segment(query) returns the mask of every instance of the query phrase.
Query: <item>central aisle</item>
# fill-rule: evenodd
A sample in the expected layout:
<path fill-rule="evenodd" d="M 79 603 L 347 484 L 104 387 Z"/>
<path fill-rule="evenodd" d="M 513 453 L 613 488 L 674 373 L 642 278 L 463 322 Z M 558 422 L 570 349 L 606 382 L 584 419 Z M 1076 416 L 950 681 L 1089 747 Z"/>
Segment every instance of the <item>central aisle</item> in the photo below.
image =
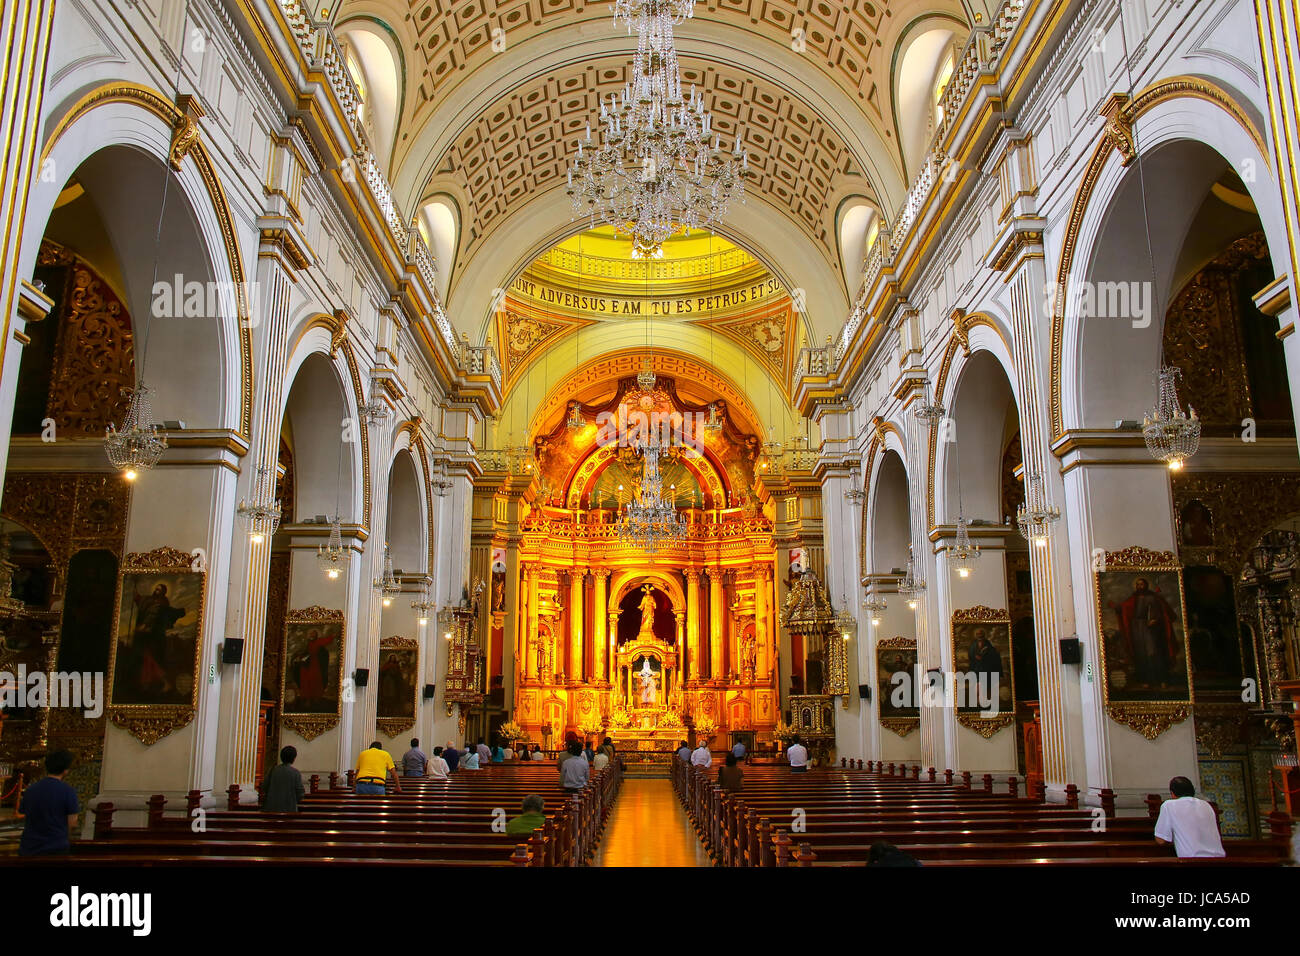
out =
<path fill-rule="evenodd" d="M 671 781 L 665 778 L 625 778 L 622 785 L 610 820 L 592 865 L 599 867 L 678 867 L 711 866 L 710 860 L 697 838 L 673 790 Z"/>

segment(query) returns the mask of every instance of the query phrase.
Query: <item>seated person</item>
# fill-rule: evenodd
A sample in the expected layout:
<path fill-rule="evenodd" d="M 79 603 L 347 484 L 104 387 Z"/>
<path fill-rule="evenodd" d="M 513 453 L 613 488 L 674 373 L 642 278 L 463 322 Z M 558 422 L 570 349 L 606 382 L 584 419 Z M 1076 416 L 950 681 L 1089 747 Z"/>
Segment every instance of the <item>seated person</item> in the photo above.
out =
<path fill-rule="evenodd" d="M 801 773 L 808 772 L 808 750 L 802 743 L 800 737 L 796 735 L 787 749 L 786 754 L 792 772 Z"/>
<path fill-rule="evenodd" d="M 459 760 L 459 770 L 480 770 L 480 756 L 476 749 L 467 743 L 463 752 L 461 752 Z"/>
<path fill-rule="evenodd" d="M 561 785 L 566 791 L 576 792 L 581 790 L 588 784 L 590 777 L 590 764 L 583 758 L 581 742 L 573 739 L 568 746 L 568 759 L 564 760 L 559 767 Z"/>
<path fill-rule="evenodd" d="M 426 775 L 430 778 L 444 781 L 448 779 L 449 769 L 447 761 L 442 757 L 443 751 L 443 747 L 435 747 L 432 756 L 428 762 Z"/>
<path fill-rule="evenodd" d="M 27 788 L 21 796 L 17 812 L 25 818 L 18 849 L 20 857 L 70 853 L 70 835 L 77 822 L 79 806 L 75 790 L 62 779 L 74 761 L 74 756 L 69 750 L 59 750 L 48 754 L 45 759 L 46 774 Z"/>
<path fill-rule="evenodd" d="M 508 821 L 506 827 L 506 834 L 529 834 L 543 827 L 546 821 L 543 796 L 531 794 L 524 797 L 522 804 L 522 813 Z"/>
<path fill-rule="evenodd" d="M 1155 841 L 1162 845 L 1174 844 L 1176 856 L 1182 858 L 1205 857 L 1225 857 L 1214 808 L 1207 802 L 1195 797 L 1195 787 L 1187 777 L 1179 776 L 1171 779 L 1169 786 L 1171 799 L 1162 803 L 1154 830 Z"/>
<path fill-rule="evenodd" d="M 918 860 L 888 842 L 878 841 L 871 846 L 866 866 L 885 867 L 916 867 L 922 865 Z"/>
<path fill-rule="evenodd" d="M 419 738 L 411 738 L 410 743 L 410 748 L 402 757 L 403 772 L 406 777 L 426 776 L 428 757 L 420 748 Z"/>
<path fill-rule="evenodd" d="M 726 756 L 724 765 L 718 769 L 717 783 L 724 791 L 737 792 L 743 791 L 743 770 L 734 752 L 729 752 Z"/>

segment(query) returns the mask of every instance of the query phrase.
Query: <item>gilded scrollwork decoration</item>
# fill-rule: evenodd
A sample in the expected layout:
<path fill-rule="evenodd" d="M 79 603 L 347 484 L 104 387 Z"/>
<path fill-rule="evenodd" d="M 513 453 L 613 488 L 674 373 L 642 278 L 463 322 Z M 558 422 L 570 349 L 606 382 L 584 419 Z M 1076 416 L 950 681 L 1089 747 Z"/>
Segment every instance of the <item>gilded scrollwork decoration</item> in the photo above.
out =
<path fill-rule="evenodd" d="M 292 610 L 286 615 L 281 672 L 281 724 L 307 740 L 314 739 L 338 724 L 341 711 L 344 643 L 344 611 L 314 605 L 304 609 Z"/>
<path fill-rule="evenodd" d="M 192 722 L 197 706 L 198 673 L 201 659 L 205 572 L 196 569 L 192 554 L 167 546 L 148 552 L 127 553 L 122 560 L 117 598 L 116 633 L 110 656 L 108 718 L 148 746 Z"/>
<path fill-rule="evenodd" d="M 1135 546 L 1106 553 L 1094 575 L 1096 605 L 1104 696 L 1109 717 L 1151 740 L 1191 715 L 1193 699 L 1188 663 L 1189 657 L 1181 564 L 1174 553 Z"/>

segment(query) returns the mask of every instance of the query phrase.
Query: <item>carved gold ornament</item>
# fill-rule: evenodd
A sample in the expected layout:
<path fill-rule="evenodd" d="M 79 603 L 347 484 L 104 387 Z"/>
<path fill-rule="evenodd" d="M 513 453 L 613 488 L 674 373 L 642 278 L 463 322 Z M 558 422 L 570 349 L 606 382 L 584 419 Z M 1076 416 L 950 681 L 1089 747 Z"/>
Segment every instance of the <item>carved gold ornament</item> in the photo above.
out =
<path fill-rule="evenodd" d="M 1166 704 L 1154 703 L 1127 703 L 1107 704 L 1107 712 L 1111 719 L 1126 726 L 1139 733 L 1149 740 L 1154 740 L 1173 725 L 1187 719 L 1191 714 L 1191 704 Z"/>
<path fill-rule="evenodd" d="M 1014 723 L 1014 713 L 1000 713 L 991 717 L 985 717 L 978 713 L 970 713 L 958 712 L 956 716 L 957 722 L 961 725 L 976 732 L 985 739 L 989 739 L 1000 730 Z"/>
<path fill-rule="evenodd" d="M 919 728 L 920 720 L 919 718 L 881 718 L 879 722 L 882 728 L 890 731 L 903 738 L 907 737 L 910 733 Z"/>

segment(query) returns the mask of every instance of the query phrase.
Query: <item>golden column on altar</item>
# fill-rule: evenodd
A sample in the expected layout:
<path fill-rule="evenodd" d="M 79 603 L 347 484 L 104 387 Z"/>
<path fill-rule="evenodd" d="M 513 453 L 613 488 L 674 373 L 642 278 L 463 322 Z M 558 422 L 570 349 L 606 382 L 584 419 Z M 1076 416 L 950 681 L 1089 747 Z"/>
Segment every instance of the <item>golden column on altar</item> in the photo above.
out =
<path fill-rule="evenodd" d="M 688 568 L 685 573 L 687 581 L 686 591 L 687 603 L 687 618 L 686 622 L 687 634 L 687 662 L 684 677 L 692 681 L 698 680 L 706 676 L 701 672 L 700 661 L 700 604 L 699 597 L 701 572 L 697 569 Z"/>
<path fill-rule="evenodd" d="M 589 678 L 598 683 L 607 683 L 609 679 L 607 667 L 608 631 L 607 594 L 608 578 L 611 573 L 609 569 L 595 569 L 591 572 L 594 576 L 593 587 L 593 660 L 594 674 Z"/>
<path fill-rule="evenodd" d="M 569 612 L 570 634 L 570 650 L 567 674 L 570 681 L 578 682 L 584 680 L 584 654 L 585 650 L 583 637 L 585 605 L 584 584 L 586 569 L 576 568 L 570 574 Z"/>
<path fill-rule="evenodd" d="M 710 678 L 714 680 L 722 680 L 725 676 L 723 671 L 724 659 L 723 641 L 724 637 L 723 620 L 723 571 L 719 568 L 706 569 L 709 578 L 710 610 L 709 618 L 710 654 Z"/>

